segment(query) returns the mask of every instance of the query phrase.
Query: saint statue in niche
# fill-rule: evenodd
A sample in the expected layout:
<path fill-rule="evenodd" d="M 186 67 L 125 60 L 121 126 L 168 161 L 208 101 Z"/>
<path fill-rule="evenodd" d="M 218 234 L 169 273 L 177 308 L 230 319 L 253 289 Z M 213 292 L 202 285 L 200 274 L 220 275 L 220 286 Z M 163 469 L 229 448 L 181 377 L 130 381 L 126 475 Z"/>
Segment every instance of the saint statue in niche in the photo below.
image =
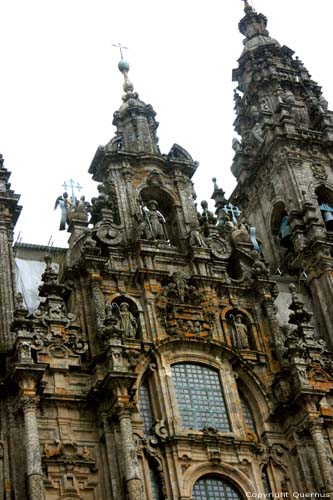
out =
<path fill-rule="evenodd" d="M 119 315 L 118 328 L 124 332 L 124 337 L 135 338 L 138 329 L 138 325 L 134 315 L 130 312 L 129 308 L 129 304 L 125 302 L 122 302 L 119 307 L 118 311 Z"/>
<path fill-rule="evenodd" d="M 244 322 L 244 317 L 240 314 L 236 314 L 236 316 L 231 316 L 232 320 L 233 332 L 233 343 L 234 347 L 241 349 L 250 349 L 249 336 L 248 326 Z"/>
<path fill-rule="evenodd" d="M 150 235 L 149 239 L 163 240 L 168 241 L 165 225 L 165 220 L 162 214 L 158 210 L 158 202 L 154 200 L 149 200 L 146 205 L 147 209 L 143 211 L 145 216 L 145 221 L 147 228 L 146 235 Z"/>

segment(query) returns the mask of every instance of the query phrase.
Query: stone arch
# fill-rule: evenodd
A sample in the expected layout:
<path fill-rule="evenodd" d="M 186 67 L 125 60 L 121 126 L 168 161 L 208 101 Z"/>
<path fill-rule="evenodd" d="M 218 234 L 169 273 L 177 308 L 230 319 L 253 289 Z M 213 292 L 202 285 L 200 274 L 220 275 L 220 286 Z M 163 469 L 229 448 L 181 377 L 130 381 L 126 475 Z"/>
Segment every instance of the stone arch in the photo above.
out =
<path fill-rule="evenodd" d="M 325 185 L 321 184 L 315 190 L 315 194 L 316 194 L 319 207 L 325 226 L 328 231 L 333 231 L 333 191 Z"/>
<path fill-rule="evenodd" d="M 73 493 L 69 494 L 71 495 L 66 494 L 62 495 L 57 498 L 57 500 L 84 500 L 84 498 L 77 494 Z"/>
<path fill-rule="evenodd" d="M 255 493 L 256 491 L 255 486 L 244 473 L 235 467 L 225 463 L 214 464 L 207 462 L 206 463 L 196 464 L 190 467 L 185 471 L 183 479 L 183 494 L 185 498 L 192 498 L 192 491 L 195 483 L 204 476 L 211 475 L 216 476 L 231 483 L 245 499 L 247 492 Z"/>
<path fill-rule="evenodd" d="M 274 236 L 278 236 L 280 227 L 284 212 L 286 212 L 286 207 L 284 202 L 280 200 L 276 202 L 272 208 L 270 218 L 270 223 L 271 231 Z"/>
<path fill-rule="evenodd" d="M 275 204 L 272 209 L 270 219 L 270 223 L 271 233 L 276 243 L 280 246 L 284 248 L 292 248 L 293 244 L 291 238 L 291 232 L 290 221 L 287 208 L 283 201 L 279 200 Z"/>

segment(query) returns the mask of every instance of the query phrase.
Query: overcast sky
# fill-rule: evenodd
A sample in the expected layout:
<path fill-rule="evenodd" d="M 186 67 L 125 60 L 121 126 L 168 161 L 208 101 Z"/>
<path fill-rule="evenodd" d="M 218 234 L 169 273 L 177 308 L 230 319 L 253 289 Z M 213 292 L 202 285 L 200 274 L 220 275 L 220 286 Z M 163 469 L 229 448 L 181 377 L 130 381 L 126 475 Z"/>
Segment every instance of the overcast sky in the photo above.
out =
<path fill-rule="evenodd" d="M 129 48 L 124 55 L 131 65 L 130 78 L 141 99 L 153 105 L 160 125 L 158 131 L 162 153 L 167 153 L 175 142 L 184 147 L 200 165 L 194 179 L 199 201 L 211 196 L 213 175 L 229 196 L 235 184 L 230 168 L 233 155 L 231 144 L 234 133 L 233 89 L 236 85 L 231 80 L 231 73 L 241 53 L 243 36 L 238 32 L 238 22 L 243 15 L 243 2 L 239 0 L 125 0 L 2 0 L 0 8 L 1 27 L 0 34 L 1 70 L 0 113 L 0 151 L 4 155 L 6 168 L 12 172 L 11 181 L 13 189 L 20 194 L 23 207 L 16 234 L 21 231 L 22 241 L 47 245 L 51 234 L 55 245 L 64 247 L 70 234 L 58 231 L 60 213 L 53 210 L 55 198 L 63 192 L 62 183 L 71 177 L 82 184 L 87 198 L 95 195 L 96 186 L 87 171 L 97 147 L 106 144 L 115 132 L 112 123 L 113 112 L 121 106 L 122 77 L 117 68 L 120 52 L 111 45 L 120 41 Z M 333 77 L 331 51 L 333 0 L 253 0 L 256 10 L 267 15 L 270 35 L 295 51 L 323 90 L 331 108 L 333 104 Z"/>

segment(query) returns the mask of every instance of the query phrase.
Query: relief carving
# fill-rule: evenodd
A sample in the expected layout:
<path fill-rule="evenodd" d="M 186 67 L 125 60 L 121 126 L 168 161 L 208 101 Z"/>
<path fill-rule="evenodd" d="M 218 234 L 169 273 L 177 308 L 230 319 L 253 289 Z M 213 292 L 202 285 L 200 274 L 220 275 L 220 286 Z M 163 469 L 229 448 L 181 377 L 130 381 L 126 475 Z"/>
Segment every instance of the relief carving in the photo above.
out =
<path fill-rule="evenodd" d="M 169 279 L 168 283 L 164 285 L 156 302 L 156 306 L 161 323 L 164 327 L 167 333 L 171 335 L 204 336 L 210 335 L 215 316 L 211 305 L 205 300 L 203 295 L 192 282 L 191 279 L 181 272 L 175 272 Z"/>

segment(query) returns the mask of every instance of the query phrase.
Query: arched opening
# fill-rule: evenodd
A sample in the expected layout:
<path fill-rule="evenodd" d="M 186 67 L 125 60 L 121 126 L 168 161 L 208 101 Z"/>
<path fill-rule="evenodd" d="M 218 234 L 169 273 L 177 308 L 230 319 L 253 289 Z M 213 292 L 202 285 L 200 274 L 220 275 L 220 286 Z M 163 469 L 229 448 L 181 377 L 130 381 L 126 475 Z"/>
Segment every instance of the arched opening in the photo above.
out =
<path fill-rule="evenodd" d="M 141 334 L 138 310 L 136 304 L 128 298 L 124 296 L 119 296 L 114 298 L 111 303 L 107 304 L 106 311 L 107 321 L 112 322 L 115 330 L 119 333 L 122 338 L 141 338 Z"/>
<path fill-rule="evenodd" d="M 265 464 L 262 469 L 262 479 L 265 493 L 268 494 L 268 495 L 272 493 L 272 489 L 270 483 L 267 464 Z"/>
<path fill-rule="evenodd" d="M 145 225 L 145 229 L 143 237 L 145 239 L 151 240 L 164 241 L 173 245 L 177 245 L 178 226 L 174 201 L 170 195 L 159 187 L 155 186 L 150 186 L 141 190 L 140 196 L 142 203 L 142 214 Z"/>
<path fill-rule="evenodd" d="M 329 231 L 333 231 L 333 192 L 324 186 L 321 186 L 316 189 L 316 193 L 319 206 L 325 225 L 326 229 Z"/>
<path fill-rule="evenodd" d="M 291 239 L 292 232 L 291 230 L 289 216 L 285 206 L 283 202 L 278 202 L 274 207 L 272 212 L 271 219 L 271 230 L 272 234 L 277 242 L 284 248 L 290 249 L 293 245 Z"/>
<path fill-rule="evenodd" d="M 236 309 L 231 309 L 226 315 L 226 319 L 229 325 L 231 336 L 231 340 L 232 346 L 236 349 L 242 349 L 257 350 L 253 339 L 251 322 L 247 316 L 240 311 Z"/>
<path fill-rule="evenodd" d="M 225 479 L 215 475 L 208 475 L 199 479 L 194 485 L 192 493 L 193 500 L 242 500 L 242 496 L 235 486 Z"/>

